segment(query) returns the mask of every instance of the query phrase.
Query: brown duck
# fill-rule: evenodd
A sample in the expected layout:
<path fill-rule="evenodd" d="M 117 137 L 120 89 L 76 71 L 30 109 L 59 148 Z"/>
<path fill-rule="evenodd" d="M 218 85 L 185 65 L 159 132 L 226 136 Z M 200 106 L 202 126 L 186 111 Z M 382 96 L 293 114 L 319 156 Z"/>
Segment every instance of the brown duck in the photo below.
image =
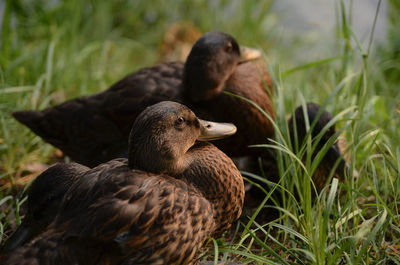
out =
<path fill-rule="evenodd" d="M 210 140 L 235 133 L 235 127 L 229 124 L 217 124 L 199 120 L 190 109 L 180 104 L 172 102 L 162 102 L 148 108 L 139 115 L 134 124 L 130 136 L 129 157 L 113 160 L 87 171 L 74 182 L 65 196 L 55 220 L 47 230 L 28 244 L 13 251 L 7 260 L 7 264 L 171 264 L 190 264 L 199 248 L 208 237 L 221 235 L 240 215 L 244 197 L 244 189 L 242 177 L 232 161 L 223 153 L 211 144 L 197 140 Z"/>
<path fill-rule="evenodd" d="M 7 240 L 2 250 L 4 252 L 8 252 L 30 240 L 39 233 L 43 232 L 52 221 L 54 221 L 63 198 L 69 188 L 87 168 L 75 163 L 68 164 L 59 164 L 52 167 L 36 178 L 32 185 L 28 194 L 27 206 L 28 211 L 21 224 L 11 237 Z M 349 172 L 349 167 L 343 157 L 336 142 L 330 148 L 314 174 L 313 180 L 316 184 L 317 190 L 321 191 L 326 184 L 331 170 L 335 167 L 335 163 L 338 162 L 334 176 L 342 180 L 346 172 Z M 304 115 L 302 105 L 295 110 L 288 123 L 292 143 L 295 143 L 294 122 L 296 123 L 297 144 L 301 146 L 306 136 L 306 121 Z M 262 191 L 257 188 L 252 188 L 251 191 L 246 193 L 246 207 L 250 211 L 246 213 L 250 216 L 254 207 L 258 207 L 260 202 L 264 199 L 265 195 Z M 332 119 L 332 115 L 328 112 L 324 110 L 319 117 L 312 131 L 312 137 L 315 138 Z M 277 167 L 277 161 L 273 160 L 263 160 L 263 166 L 268 175 L 268 180 L 279 182 L 279 173 Z M 306 109 L 310 125 L 314 122 L 321 107 L 315 103 L 307 103 Z M 326 142 L 336 133 L 335 127 L 333 124 L 324 134 L 318 146 L 317 151 L 321 149 Z M 259 166 L 253 159 L 245 161 L 244 171 L 257 172 Z M 262 215 L 271 215 L 273 212 L 269 210 Z M 257 175 L 261 175 L 260 171 Z"/>
<path fill-rule="evenodd" d="M 307 131 L 307 123 L 302 106 L 297 107 L 291 116 L 288 121 L 288 126 L 290 138 L 295 154 L 303 145 L 309 133 L 311 138 L 314 144 L 318 135 L 327 127 L 316 147 L 312 155 L 313 160 L 323 147 L 336 133 L 336 129 L 334 124 L 328 127 L 333 118 L 329 112 L 321 109 L 321 106 L 315 103 L 306 103 L 305 110 L 311 132 Z M 339 180 L 343 180 L 346 174 L 350 175 L 350 168 L 344 157 L 336 141 L 329 148 L 313 174 L 312 179 L 315 185 L 317 193 L 319 192 L 327 185 L 331 175 L 338 178 Z M 265 192 L 255 186 L 247 185 L 245 203 L 246 210 L 244 215 L 251 215 L 255 207 L 258 207 L 261 202 L 266 196 Z M 261 165 L 269 181 L 278 183 L 280 179 L 278 167 L 278 162 L 272 156 L 268 159 L 263 159 Z M 253 159 L 243 159 L 240 166 L 243 171 L 255 173 L 261 177 L 260 164 Z M 258 221 L 262 222 L 276 218 L 277 212 L 268 208 L 259 215 Z M 255 182 L 266 188 L 263 182 Z M 303 159 L 308 155 L 304 152 Z M 247 221 L 246 217 L 244 220 Z"/>
<path fill-rule="evenodd" d="M 33 182 L 29 189 L 27 203 L 27 211 L 22 222 L 15 232 L 6 241 L 1 250 L 4 253 L 9 252 L 18 247 L 28 242 L 33 238 L 44 231 L 54 220 L 56 216 L 64 196 L 73 183 L 77 181 L 82 174 L 90 169 L 77 163 L 60 163 L 51 167 L 38 176 Z"/>
<path fill-rule="evenodd" d="M 335 170 L 333 176 L 337 177 L 338 179 L 343 180 L 346 174 L 350 174 L 350 168 L 339 148 L 338 144 L 336 141 L 327 151 L 313 175 L 313 180 L 316 186 L 317 191 L 321 191 L 326 184 L 327 184 L 328 178 L 332 170 Z M 326 110 L 322 110 L 320 105 L 311 102 L 306 104 L 306 111 L 311 132 L 311 138 L 315 143 L 317 137 L 332 120 L 333 118 L 331 114 Z M 302 106 L 298 106 L 288 122 L 291 141 L 295 149 L 301 148 L 308 133 L 306 124 L 307 124 Z M 323 147 L 336 133 L 336 129 L 333 123 L 323 134 L 320 141 L 318 143 L 312 156 L 313 160 L 317 154 Z"/>
<path fill-rule="evenodd" d="M 57 106 L 40 111 L 14 111 L 13 116 L 46 141 L 59 148 L 74 161 L 91 167 L 118 157 L 126 157 L 129 132 L 133 122 L 139 113 L 149 106 L 164 100 L 176 101 L 186 105 L 201 117 L 214 121 L 230 121 L 238 127 L 238 133 L 230 138 L 216 142 L 217 147 L 230 156 L 239 156 L 252 154 L 257 151 L 246 146 L 253 144 L 265 143 L 268 137 L 273 137 L 274 131 L 270 122 L 250 103 L 222 92 L 226 91 L 250 99 L 273 117 L 274 113 L 270 95 L 272 95 L 271 79 L 265 68 L 247 59 L 259 56 L 257 52 L 243 52 L 233 37 L 222 32 L 209 32 L 202 36 L 194 45 L 185 63 L 179 62 L 166 63 L 143 69 L 129 75 L 102 92 L 91 96 L 74 99 Z"/>

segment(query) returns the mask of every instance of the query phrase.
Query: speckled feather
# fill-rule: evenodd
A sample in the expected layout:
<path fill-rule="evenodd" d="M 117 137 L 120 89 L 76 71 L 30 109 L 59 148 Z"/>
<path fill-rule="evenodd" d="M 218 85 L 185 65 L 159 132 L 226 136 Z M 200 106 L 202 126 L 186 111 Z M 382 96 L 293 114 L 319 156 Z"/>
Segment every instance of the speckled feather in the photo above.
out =
<path fill-rule="evenodd" d="M 10 254 L 7 264 L 179 264 L 190 264 L 198 250 L 209 236 L 218 236 L 229 227 L 241 214 L 244 197 L 244 184 L 240 173 L 230 158 L 212 144 L 196 141 L 231 134 L 233 125 L 220 127 L 198 119 L 190 109 L 178 103 L 168 101 L 159 103 L 145 109 L 135 121 L 130 134 L 129 145 L 129 158 L 114 159 L 79 175 L 65 195 L 57 215 L 46 231 L 29 243 L 17 249 Z M 149 155 L 143 156 L 145 152 L 150 152 L 152 158 L 148 159 Z M 159 152 L 161 146 L 168 152 Z"/>
<path fill-rule="evenodd" d="M 116 159 L 88 171 L 73 185 L 66 195 L 59 215 L 48 231 L 25 247 L 17 249 L 11 257 L 8 264 L 56 264 L 88 264 L 189 264 L 205 239 L 211 236 L 217 236 L 230 227 L 231 223 L 240 216 L 244 197 L 244 188 L 241 176 L 230 159 L 223 153 L 212 145 L 207 143 L 198 143 L 191 151 L 197 158 L 187 170 L 175 178 L 164 175 L 154 174 L 128 168 L 126 159 Z M 57 253 L 45 251 L 49 248 L 57 249 Z M 224 176 L 221 180 L 218 176 Z"/>

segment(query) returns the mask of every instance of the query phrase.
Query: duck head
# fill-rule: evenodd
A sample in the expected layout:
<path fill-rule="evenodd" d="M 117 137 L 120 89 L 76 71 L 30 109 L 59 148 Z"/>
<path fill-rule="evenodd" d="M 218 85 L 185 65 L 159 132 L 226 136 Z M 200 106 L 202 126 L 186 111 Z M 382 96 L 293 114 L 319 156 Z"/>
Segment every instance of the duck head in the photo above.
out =
<path fill-rule="evenodd" d="M 231 135 L 236 132 L 236 127 L 232 124 L 211 122 L 198 119 L 194 113 L 184 105 L 174 102 L 168 101 L 164 101 L 151 106 L 145 109 L 136 119 L 134 123 L 130 134 L 129 141 L 128 159 L 130 168 L 139 169 L 155 173 L 165 173 L 171 175 L 175 175 L 183 172 L 186 168 L 195 158 L 191 156 L 190 150 L 195 145 L 196 141 L 204 141 L 220 139 Z"/>
<path fill-rule="evenodd" d="M 238 64 L 250 60 L 260 57 L 261 53 L 256 50 L 243 47 L 241 49 L 233 37 L 225 33 L 219 32 L 208 32 L 195 42 L 185 64 L 183 82 L 186 94 L 191 101 L 196 102 L 208 100 L 217 95 L 223 90 L 225 81 L 231 76 Z"/>

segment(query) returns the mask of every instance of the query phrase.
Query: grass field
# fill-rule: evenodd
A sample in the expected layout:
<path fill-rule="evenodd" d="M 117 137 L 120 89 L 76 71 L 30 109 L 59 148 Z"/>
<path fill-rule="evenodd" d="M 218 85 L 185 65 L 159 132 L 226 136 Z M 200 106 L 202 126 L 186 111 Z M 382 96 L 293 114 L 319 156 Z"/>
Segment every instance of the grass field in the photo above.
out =
<path fill-rule="evenodd" d="M 281 197 L 282 203 L 270 206 L 279 211 L 278 219 L 265 223 L 252 223 L 252 216 L 234 243 L 221 240 L 210 241 L 204 253 L 208 259 L 234 259 L 244 263 L 267 264 L 400 264 L 400 220 L 399 215 L 400 187 L 400 54 L 400 4 L 395 0 L 388 0 L 389 10 L 388 20 L 389 26 L 388 39 L 385 45 L 370 45 L 374 40 L 372 33 L 366 44 L 361 44 L 350 23 L 351 13 L 346 1 L 336 0 L 337 29 L 323 53 L 308 60 L 299 55 L 309 51 L 309 40 L 304 36 L 286 35 L 279 27 L 279 15 L 271 11 L 272 2 L 255 0 L 241 1 L 139 1 L 119 0 L 115 1 L 45 0 L 28 1 L 16 0 L 5 0 L 2 28 L 0 55 L 0 241 L 5 239 L 20 221 L 20 207 L 26 199 L 24 186 L 37 175 L 44 164 L 54 162 L 56 150 L 13 119 L 8 113 L 15 110 L 45 108 L 78 96 L 91 94 L 102 90 L 132 71 L 161 62 L 159 48 L 165 32 L 175 22 L 192 22 L 200 31 L 219 30 L 230 33 L 242 44 L 263 49 L 268 66 L 275 82 L 274 100 L 277 130 L 275 143 L 265 147 L 277 149 L 281 181 L 266 196 Z M 353 169 L 358 172 L 358 178 L 350 174 L 342 183 L 333 178 L 330 185 L 317 196 L 312 196 L 313 185 L 309 177 L 321 159 L 298 159 L 304 150 L 313 148 L 310 142 L 298 152 L 293 152 L 288 141 L 286 119 L 295 107 L 311 100 L 322 105 L 333 114 L 339 131 L 347 142 L 346 154 Z"/>

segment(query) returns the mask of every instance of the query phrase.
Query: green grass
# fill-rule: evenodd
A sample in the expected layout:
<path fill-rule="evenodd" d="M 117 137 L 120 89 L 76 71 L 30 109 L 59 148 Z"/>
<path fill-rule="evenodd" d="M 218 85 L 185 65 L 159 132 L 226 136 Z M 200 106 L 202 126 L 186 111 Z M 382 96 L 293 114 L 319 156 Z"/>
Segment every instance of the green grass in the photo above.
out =
<path fill-rule="evenodd" d="M 282 34 L 279 25 L 281 17 L 270 10 L 271 1 L 175 1 L 167 4 L 163 1 L 81 1 L 77 0 L 57 1 L 37 1 L 7 0 L 3 17 L 0 56 L 0 184 L 0 242 L 8 235 L 14 224 L 20 222 L 19 209 L 26 198 L 24 192 L 14 188 L 28 174 L 26 166 L 36 162 L 49 163 L 55 150 L 13 119 L 8 112 L 23 109 L 41 109 L 58 104 L 68 99 L 101 91 L 131 71 L 160 62 L 157 49 L 168 26 L 177 21 L 192 21 L 201 31 L 220 30 L 233 34 L 241 44 L 262 48 L 275 83 L 276 137 L 275 142 L 265 146 L 277 150 L 281 180 L 267 193 L 267 197 L 280 198 L 281 203 L 267 206 L 280 212 L 277 220 L 258 224 L 249 216 L 250 224 L 239 224 L 237 240 L 233 242 L 210 241 L 204 254 L 212 261 L 216 254 L 221 259 L 234 258 L 244 263 L 269 264 L 397 264 L 400 257 L 400 222 L 398 204 L 400 193 L 400 120 L 399 101 L 400 63 L 399 6 L 396 0 L 390 0 L 388 41 L 385 46 L 361 44 L 352 29 L 350 12 L 340 0 L 336 1 L 337 32 L 333 43 L 326 43 L 329 49 L 307 61 L 299 56 L 309 48 L 309 40 L 304 37 Z M 335 179 L 318 195 L 314 197 L 314 187 L 310 177 L 322 157 L 313 160 L 307 151 L 315 148 L 310 141 L 296 150 L 289 141 L 286 119 L 295 107 L 309 101 L 317 102 L 334 114 L 337 127 L 348 143 L 346 154 L 351 158 L 351 167 L 358 172 L 358 179 L 351 175 L 341 182 Z M 333 143 L 334 139 L 320 152 L 322 153 Z M 318 42 L 328 41 L 320 38 Z"/>

